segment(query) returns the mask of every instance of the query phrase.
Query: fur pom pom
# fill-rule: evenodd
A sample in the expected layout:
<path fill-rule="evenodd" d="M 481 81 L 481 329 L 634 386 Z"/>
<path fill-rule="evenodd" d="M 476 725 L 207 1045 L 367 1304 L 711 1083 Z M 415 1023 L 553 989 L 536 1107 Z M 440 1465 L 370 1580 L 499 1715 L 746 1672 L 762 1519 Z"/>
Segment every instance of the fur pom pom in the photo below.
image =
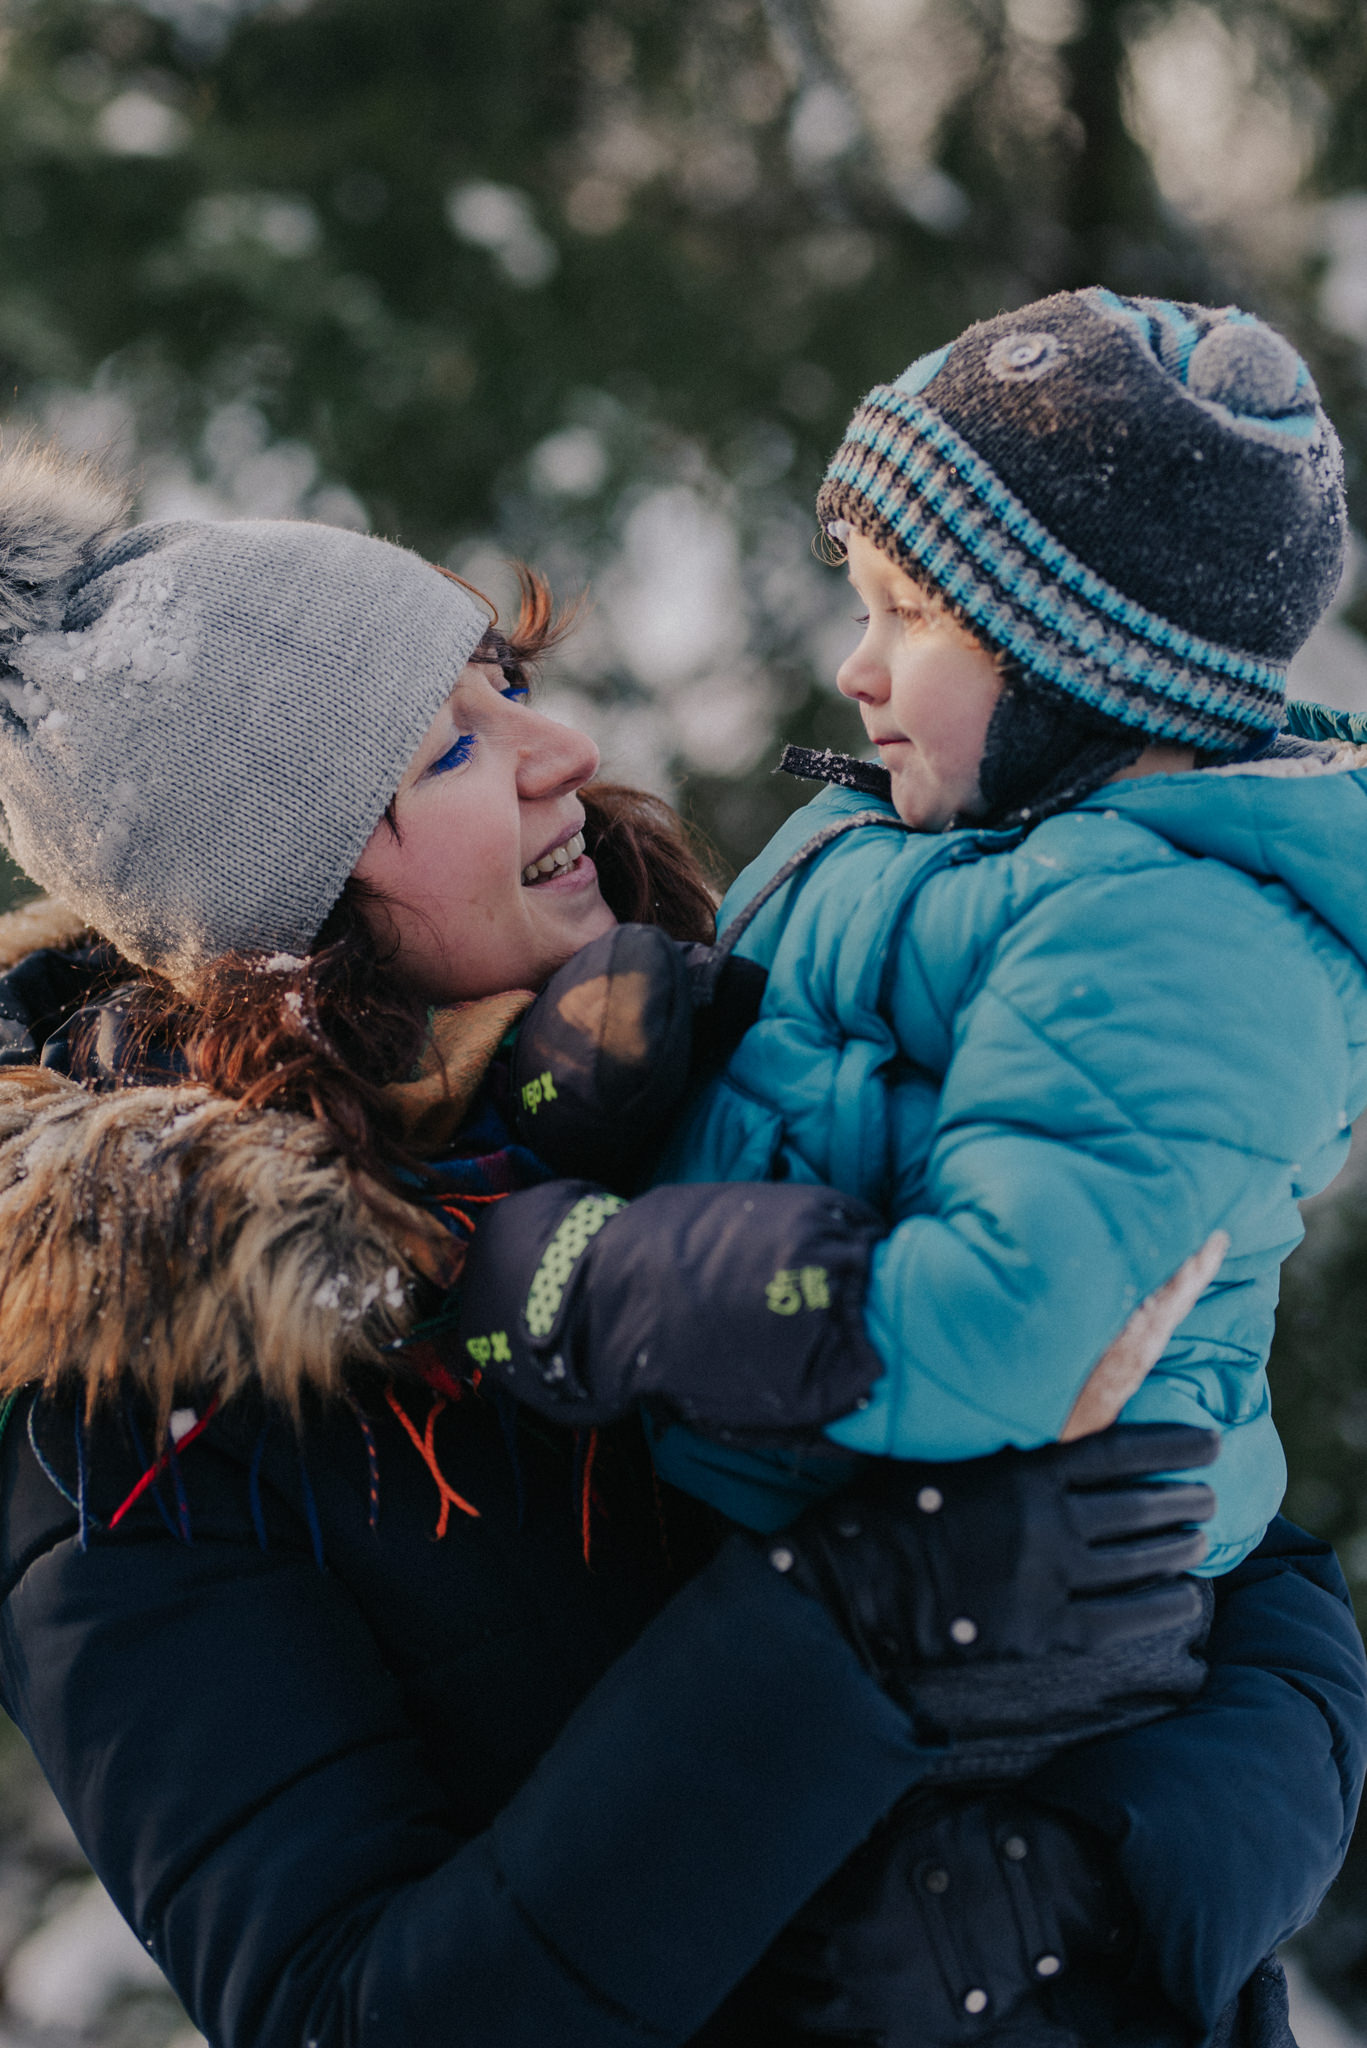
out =
<path fill-rule="evenodd" d="M 87 458 L 73 458 L 57 447 L 24 439 L 0 448 L 0 636 L 59 627 L 72 581 L 97 548 L 128 521 L 131 493 Z"/>

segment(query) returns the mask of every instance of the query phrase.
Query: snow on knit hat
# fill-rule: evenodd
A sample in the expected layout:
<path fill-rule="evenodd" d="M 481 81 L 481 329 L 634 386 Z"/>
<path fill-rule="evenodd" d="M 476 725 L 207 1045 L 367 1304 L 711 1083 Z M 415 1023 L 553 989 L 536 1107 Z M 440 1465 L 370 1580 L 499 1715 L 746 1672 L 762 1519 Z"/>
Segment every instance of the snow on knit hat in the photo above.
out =
<path fill-rule="evenodd" d="M 1245 750 L 1280 726 L 1287 664 L 1335 593 L 1347 535 L 1340 446 L 1305 365 L 1285 339 L 1248 314 L 1090 290 L 1058 294 L 976 325 L 865 398 L 827 472 L 817 511 L 828 530 L 846 522 L 912 575 L 937 587 L 976 636 L 1007 655 L 1009 672 L 1140 734 L 1217 753 Z"/>
<path fill-rule="evenodd" d="M 411 552 L 382 541 L 321 525 L 282 521 L 172 521 L 125 528 L 125 494 L 91 467 L 23 444 L 0 453 L 0 834 L 25 870 L 138 962 L 180 980 L 225 951 L 305 953 L 328 915 L 426 731 L 490 622 L 472 594 Z"/>

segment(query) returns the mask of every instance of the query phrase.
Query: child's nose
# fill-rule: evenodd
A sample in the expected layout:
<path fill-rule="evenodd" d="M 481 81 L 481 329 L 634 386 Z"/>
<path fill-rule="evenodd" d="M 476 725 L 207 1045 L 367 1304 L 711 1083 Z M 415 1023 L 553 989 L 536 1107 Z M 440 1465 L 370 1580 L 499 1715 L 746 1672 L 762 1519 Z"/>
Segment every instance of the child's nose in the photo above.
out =
<path fill-rule="evenodd" d="M 871 657 L 866 650 L 866 642 L 861 642 L 841 664 L 837 673 L 836 684 L 840 693 L 853 701 L 874 703 L 882 701 L 888 694 L 888 679 L 885 665 Z"/>
<path fill-rule="evenodd" d="M 534 732 L 525 731 L 519 771 L 519 789 L 524 796 L 546 797 L 573 791 L 592 779 L 599 767 L 599 750 L 588 735 L 537 712 L 524 710 L 520 715 L 536 728 Z"/>

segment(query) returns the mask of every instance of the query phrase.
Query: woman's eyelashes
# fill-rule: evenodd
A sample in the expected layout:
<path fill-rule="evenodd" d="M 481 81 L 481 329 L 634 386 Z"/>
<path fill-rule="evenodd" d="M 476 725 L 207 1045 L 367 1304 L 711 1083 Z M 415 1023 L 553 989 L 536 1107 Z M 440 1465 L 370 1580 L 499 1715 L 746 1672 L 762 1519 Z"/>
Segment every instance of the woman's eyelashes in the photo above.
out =
<path fill-rule="evenodd" d="M 464 765 L 472 756 L 476 742 L 476 734 L 466 733 L 458 736 L 451 746 L 427 767 L 423 774 L 430 776 L 445 773 Z M 503 700 L 516 704 L 526 704 L 530 694 L 527 685 L 510 685 L 499 693 Z"/>
<path fill-rule="evenodd" d="M 425 773 L 429 775 L 438 775 L 463 765 L 470 757 L 475 747 L 475 734 L 465 734 L 458 737 L 450 748 L 428 766 Z"/>

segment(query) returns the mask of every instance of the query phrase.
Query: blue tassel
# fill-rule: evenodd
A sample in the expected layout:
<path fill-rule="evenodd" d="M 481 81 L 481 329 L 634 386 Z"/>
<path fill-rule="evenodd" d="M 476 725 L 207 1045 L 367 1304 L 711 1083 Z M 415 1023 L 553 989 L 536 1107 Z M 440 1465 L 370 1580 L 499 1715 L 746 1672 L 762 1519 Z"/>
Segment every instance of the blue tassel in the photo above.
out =
<path fill-rule="evenodd" d="M 124 1403 L 125 1420 L 138 1462 L 145 1472 L 150 1464 L 137 1423 L 131 1399 L 125 1394 Z M 148 1490 L 167 1531 L 175 1540 L 180 1540 L 180 1533 L 173 1521 L 162 1498 L 158 1482 L 154 1479 Z"/>
<path fill-rule="evenodd" d="M 176 1442 L 168 1427 L 168 1461 L 175 1495 L 177 1520 L 181 1540 L 190 1543 L 192 1539 L 189 1508 L 180 1468 Z"/>
<path fill-rule="evenodd" d="M 88 1481 L 84 1440 L 83 1418 L 78 1406 L 75 1415 L 75 1443 L 77 1478 L 78 1545 L 82 1552 L 87 1551 L 90 1527 L 87 1498 Z"/>
<path fill-rule="evenodd" d="M 28 1436 L 31 1449 L 40 1468 L 60 1495 L 74 1508 L 79 1509 L 79 1503 L 66 1487 L 44 1457 L 37 1443 L 35 1431 L 35 1418 L 38 1405 L 36 1399 L 30 1409 L 28 1419 Z"/>
<path fill-rule="evenodd" d="M 321 1530 L 314 1495 L 302 1442 L 298 1446 L 298 1452 L 304 1509 L 316 1564 L 320 1570 L 325 1569 L 325 1558 Z"/>

